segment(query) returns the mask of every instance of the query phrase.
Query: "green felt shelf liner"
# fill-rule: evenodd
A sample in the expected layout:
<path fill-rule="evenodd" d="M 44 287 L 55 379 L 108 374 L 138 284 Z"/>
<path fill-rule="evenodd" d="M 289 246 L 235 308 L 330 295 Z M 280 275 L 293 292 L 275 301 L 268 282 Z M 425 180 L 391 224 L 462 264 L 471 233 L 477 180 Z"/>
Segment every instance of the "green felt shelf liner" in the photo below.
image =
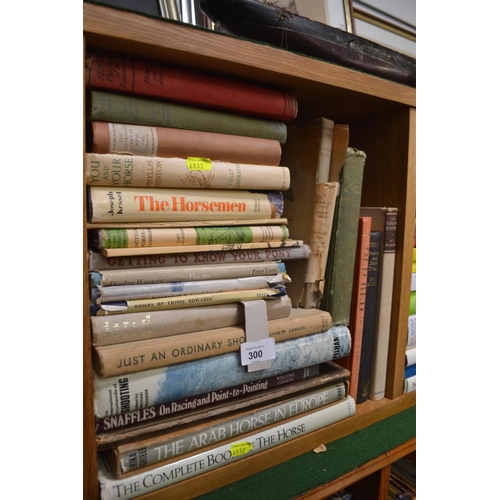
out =
<path fill-rule="evenodd" d="M 356 468 L 415 437 L 416 433 L 416 405 L 388 418 L 326 445 L 327 451 L 317 454 L 312 451 L 286 462 L 197 498 L 205 500 L 252 500 L 262 500 L 268 498 L 275 500 L 288 500 L 311 489 L 338 478 Z"/>

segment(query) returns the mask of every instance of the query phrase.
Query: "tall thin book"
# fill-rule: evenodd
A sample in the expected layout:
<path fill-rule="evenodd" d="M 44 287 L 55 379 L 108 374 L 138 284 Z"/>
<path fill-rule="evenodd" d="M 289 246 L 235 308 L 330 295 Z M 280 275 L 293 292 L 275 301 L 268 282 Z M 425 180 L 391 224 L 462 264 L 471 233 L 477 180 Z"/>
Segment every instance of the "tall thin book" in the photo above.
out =
<path fill-rule="evenodd" d="M 287 291 L 294 307 L 317 308 L 323 292 L 325 272 L 332 228 L 336 200 L 339 186 L 338 182 L 328 182 L 332 148 L 332 138 L 334 127 L 333 121 L 325 118 L 320 118 L 299 126 L 289 126 L 287 143 L 283 147 L 283 160 L 289 167 L 291 174 L 290 189 L 284 193 L 284 214 L 287 218 L 291 237 L 304 241 L 311 249 L 311 258 L 306 261 L 291 261 L 288 271 L 293 279 Z"/>
<path fill-rule="evenodd" d="M 380 231 L 382 236 L 382 247 L 378 306 L 377 323 L 374 347 L 374 358 L 372 370 L 372 380 L 369 398 L 373 400 L 382 399 L 385 395 L 390 334 L 395 265 L 396 251 L 397 219 L 398 209 L 387 207 L 362 207 L 361 215 L 372 217 L 372 230 Z"/>
<path fill-rule="evenodd" d="M 348 147 L 346 158 L 342 166 L 339 179 L 340 187 L 336 208 L 325 276 L 325 287 L 320 306 L 323 310 L 329 311 L 335 324 L 348 325 L 351 306 L 352 290 L 360 208 L 363 175 L 366 156 L 364 152 Z"/>
<path fill-rule="evenodd" d="M 371 226 L 371 218 L 367 217 L 359 217 L 359 228 L 354 275 L 354 283 L 352 295 L 350 320 L 349 325 L 352 343 L 351 351 L 347 357 L 338 360 L 339 365 L 348 369 L 351 373 L 349 393 L 356 401 L 357 397 L 362 349 L 364 322 L 366 307 L 367 281 L 369 269 L 370 238 Z"/>

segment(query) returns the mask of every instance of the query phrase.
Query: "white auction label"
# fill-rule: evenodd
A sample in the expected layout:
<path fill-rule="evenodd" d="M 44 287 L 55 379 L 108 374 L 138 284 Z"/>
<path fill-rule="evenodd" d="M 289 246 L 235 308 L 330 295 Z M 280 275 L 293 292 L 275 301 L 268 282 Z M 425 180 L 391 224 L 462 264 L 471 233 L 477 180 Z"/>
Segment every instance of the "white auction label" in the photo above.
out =
<path fill-rule="evenodd" d="M 266 338 L 264 339 L 258 340 L 251 342 L 244 343 L 240 345 L 241 359 L 241 364 L 244 366 L 257 362 L 270 360 L 275 358 L 275 338 Z"/>

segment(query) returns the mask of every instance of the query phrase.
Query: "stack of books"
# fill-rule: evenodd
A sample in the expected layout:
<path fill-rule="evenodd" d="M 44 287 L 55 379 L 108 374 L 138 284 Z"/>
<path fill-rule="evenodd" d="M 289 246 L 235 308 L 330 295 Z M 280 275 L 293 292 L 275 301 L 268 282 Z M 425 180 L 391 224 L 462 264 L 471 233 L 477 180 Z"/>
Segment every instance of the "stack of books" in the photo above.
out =
<path fill-rule="evenodd" d="M 284 212 L 283 193 L 290 187 L 290 169 L 281 164 L 281 146 L 286 143 L 287 122 L 297 117 L 297 103 L 293 94 L 119 54 L 95 52 L 88 51 L 86 74 L 88 93 L 88 139 L 86 158 L 86 182 L 88 186 L 89 269 L 94 378 L 94 401 L 102 498 L 132 498 L 241 459 L 354 414 L 355 404 L 348 394 L 349 371 L 330 362 L 348 356 L 352 340 L 347 325 L 335 325 L 328 311 L 292 307 L 286 288 L 295 277 L 287 273 L 287 262 L 311 258 L 311 249 L 301 240 L 291 239 Z"/>

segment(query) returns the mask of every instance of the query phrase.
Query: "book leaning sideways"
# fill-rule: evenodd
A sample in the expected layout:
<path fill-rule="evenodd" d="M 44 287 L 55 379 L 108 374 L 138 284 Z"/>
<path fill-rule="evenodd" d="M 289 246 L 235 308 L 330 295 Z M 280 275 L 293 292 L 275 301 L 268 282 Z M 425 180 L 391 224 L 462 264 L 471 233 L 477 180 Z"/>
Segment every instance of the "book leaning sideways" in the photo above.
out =
<path fill-rule="evenodd" d="M 88 190 L 89 223 L 98 223 L 192 221 L 223 220 L 274 219 L 281 218 L 283 211 L 283 194 L 278 191 L 259 191 L 202 189 L 190 190 L 162 188 L 133 188 L 127 187 L 117 188 L 90 186 Z"/>

